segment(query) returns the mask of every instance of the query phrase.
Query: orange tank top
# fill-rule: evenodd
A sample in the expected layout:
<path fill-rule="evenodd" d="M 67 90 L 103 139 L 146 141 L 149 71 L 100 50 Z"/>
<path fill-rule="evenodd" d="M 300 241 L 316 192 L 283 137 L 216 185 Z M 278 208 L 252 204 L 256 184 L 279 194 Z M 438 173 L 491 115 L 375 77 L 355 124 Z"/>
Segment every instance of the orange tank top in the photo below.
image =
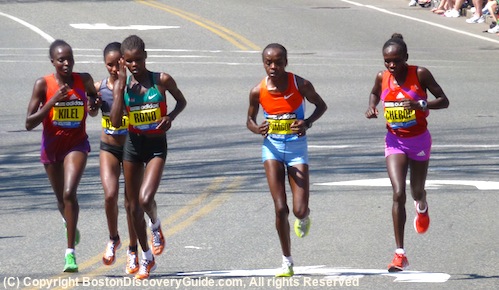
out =
<path fill-rule="evenodd" d="M 425 90 L 420 85 L 417 74 L 417 66 L 413 66 L 409 65 L 405 82 L 401 85 L 394 84 L 392 74 L 387 70 L 383 72 L 382 85 L 382 93 L 380 98 L 383 102 L 384 114 L 388 131 L 400 137 L 411 137 L 419 135 L 427 131 L 427 122 L 426 118 L 429 114 L 429 111 L 413 110 L 403 109 L 403 101 L 409 99 L 417 101 L 422 100 L 427 100 L 427 95 Z"/>
<path fill-rule="evenodd" d="M 43 121 L 43 137 L 44 141 L 49 142 L 54 138 L 63 138 L 67 142 L 77 144 L 87 139 L 86 129 L 87 105 L 88 100 L 83 82 L 79 74 L 73 72 L 72 76 L 73 80 L 73 85 L 69 93 L 67 98 L 56 103 L 47 116 Z M 43 105 L 55 95 L 59 87 L 54 75 L 52 74 L 44 77 L 47 85 L 46 95 L 46 99 Z M 63 141 L 59 139 L 59 142 Z"/>
<path fill-rule="evenodd" d="M 260 84 L 260 96 L 259 100 L 263 110 L 264 117 L 269 124 L 269 136 L 275 139 L 291 140 L 299 137 L 296 133 L 291 130 L 291 125 L 295 120 L 304 120 L 305 110 L 305 100 L 299 90 L 295 74 L 288 72 L 288 86 L 285 92 L 269 91 L 267 87 L 268 78 L 263 79 Z"/>

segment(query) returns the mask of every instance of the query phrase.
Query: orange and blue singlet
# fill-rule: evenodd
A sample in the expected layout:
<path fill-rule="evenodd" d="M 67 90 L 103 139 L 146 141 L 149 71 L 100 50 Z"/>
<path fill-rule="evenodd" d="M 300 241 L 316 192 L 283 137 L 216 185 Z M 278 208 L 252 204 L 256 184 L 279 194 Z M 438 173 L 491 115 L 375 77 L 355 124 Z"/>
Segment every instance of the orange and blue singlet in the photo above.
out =
<path fill-rule="evenodd" d="M 56 103 L 42 122 L 43 126 L 41 149 L 41 162 L 45 164 L 58 162 L 62 162 L 67 154 L 72 151 L 90 152 L 90 147 L 86 130 L 86 119 L 88 112 L 87 106 L 88 100 L 82 79 L 78 73 L 72 73 L 73 85 L 68 94 L 67 98 Z M 59 86 L 53 74 L 43 77 L 47 84 L 46 97 L 43 106 L 58 92 Z"/>
<path fill-rule="evenodd" d="M 277 160 L 289 166 L 300 164 L 308 164 L 307 137 L 298 135 L 291 130 L 291 124 L 297 120 L 303 120 L 305 115 L 305 99 L 299 91 L 296 76 L 288 71 L 288 87 L 285 92 L 269 91 L 267 85 L 268 77 L 264 78 L 260 83 L 260 91 L 259 102 L 262 107 L 264 117 L 269 124 L 269 129 L 267 137 L 264 140 L 262 148 L 262 162 L 270 159 Z"/>

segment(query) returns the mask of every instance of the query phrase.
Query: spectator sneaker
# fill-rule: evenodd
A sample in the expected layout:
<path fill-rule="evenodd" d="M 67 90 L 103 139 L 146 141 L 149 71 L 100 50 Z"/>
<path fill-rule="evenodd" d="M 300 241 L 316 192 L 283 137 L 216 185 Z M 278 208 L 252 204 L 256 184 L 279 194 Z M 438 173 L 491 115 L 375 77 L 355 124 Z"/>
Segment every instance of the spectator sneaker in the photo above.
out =
<path fill-rule="evenodd" d="M 470 24 L 480 23 L 484 23 L 485 21 L 485 19 L 484 15 L 478 16 L 475 15 L 470 18 L 466 19 L 466 22 Z"/>
<path fill-rule="evenodd" d="M 446 10 L 448 11 L 444 12 L 444 16 L 447 17 L 453 18 L 460 17 L 460 12 L 458 10 L 452 9 L 450 10 Z"/>
<path fill-rule="evenodd" d="M 487 30 L 488 33 L 494 33 L 492 34 L 499 33 L 499 25 L 498 25 L 494 26 L 494 27 Z"/>

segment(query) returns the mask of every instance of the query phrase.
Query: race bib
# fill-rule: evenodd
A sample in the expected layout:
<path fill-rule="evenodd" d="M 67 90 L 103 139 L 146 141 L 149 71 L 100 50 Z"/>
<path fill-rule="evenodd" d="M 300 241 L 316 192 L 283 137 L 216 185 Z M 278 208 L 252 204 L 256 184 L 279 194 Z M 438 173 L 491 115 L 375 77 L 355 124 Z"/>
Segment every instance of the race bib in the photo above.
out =
<path fill-rule="evenodd" d="M 386 102 L 385 105 L 385 111 L 384 115 L 387 122 L 389 126 L 393 129 L 403 128 L 407 128 L 413 126 L 417 124 L 416 117 L 416 110 L 403 109 L 402 105 L 397 106 L 398 103 L 394 102 Z"/>
<path fill-rule="evenodd" d="M 54 126 L 65 128 L 78 128 L 83 120 L 85 112 L 84 102 L 81 100 L 72 100 L 66 101 L 57 102 L 52 109 L 53 111 L 52 118 L 52 122 Z"/>
<path fill-rule="evenodd" d="M 138 129 L 143 131 L 152 130 L 156 128 L 161 119 L 161 110 L 159 104 L 146 104 L 146 105 L 131 107 L 129 115 L 129 124 Z"/>
<path fill-rule="evenodd" d="M 122 118 L 121 126 L 117 128 L 113 127 L 111 123 L 110 118 L 109 116 L 102 116 L 102 126 L 106 135 L 123 135 L 127 133 L 128 127 L 128 116 L 124 115 Z"/>
<path fill-rule="evenodd" d="M 295 134 L 295 133 L 291 128 L 291 124 L 297 120 L 296 115 L 297 114 L 292 113 L 291 114 L 273 115 L 268 115 L 266 120 L 269 124 L 269 127 L 268 134 L 275 134 L 282 135 L 291 134 Z"/>

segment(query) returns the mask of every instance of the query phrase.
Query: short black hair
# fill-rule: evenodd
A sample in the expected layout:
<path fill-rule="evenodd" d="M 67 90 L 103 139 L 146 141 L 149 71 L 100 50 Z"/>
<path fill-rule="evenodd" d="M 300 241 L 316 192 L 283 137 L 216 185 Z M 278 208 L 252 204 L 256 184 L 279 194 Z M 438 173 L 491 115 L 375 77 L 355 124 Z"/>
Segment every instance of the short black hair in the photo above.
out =
<path fill-rule="evenodd" d="M 54 52 L 57 47 L 65 46 L 70 48 L 70 49 L 72 53 L 72 49 L 70 45 L 65 41 L 60 39 L 55 39 L 51 44 L 49 48 L 49 55 L 51 60 L 53 57 Z"/>
<path fill-rule="evenodd" d="M 267 49 L 274 48 L 280 49 L 283 53 L 284 58 L 287 60 L 287 52 L 286 48 L 282 45 L 278 43 L 270 43 L 263 49 L 262 53 L 262 57 L 264 57 L 264 53 Z"/>
<path fill-rule="evenodd" d="M 143 40 L 139 37 L 136 35 L 130 35 L 122 42 L 121 47 L 121 51 L 123 54 L 125 50 L 131 50 L 138 49 L 144 51 L 145 51 L 145 44 Z"/>
<path fill-rule="evenodd" d="M 104 49 L 103 54 L 104 58 L 109 52 L 113 51 L 117 51 L 121 53 L 121 43 L 117 42 L 110 42 Z"/>

